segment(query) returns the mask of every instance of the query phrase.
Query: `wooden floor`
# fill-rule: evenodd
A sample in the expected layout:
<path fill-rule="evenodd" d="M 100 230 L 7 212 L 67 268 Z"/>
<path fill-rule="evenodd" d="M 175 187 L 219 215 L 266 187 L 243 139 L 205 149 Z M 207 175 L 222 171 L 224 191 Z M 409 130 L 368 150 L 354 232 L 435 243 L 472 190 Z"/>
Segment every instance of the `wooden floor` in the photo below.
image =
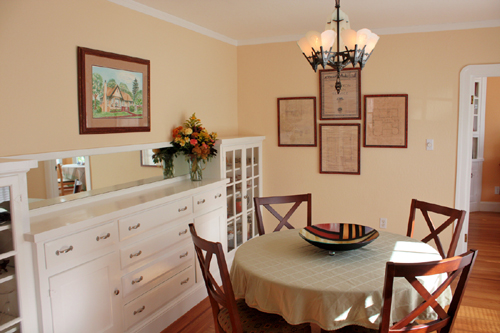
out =
<path fill-rule="evenodd" d="M 477 259 L 470 278 L 454 328 L 453 333 L 500 333 L 500 213 L 477 212 L 470 214 L 469 229 L 469 248 L 479 250 Z M 215 329 L 210 305 L 207 298 L 166 329 L 161 333 L 214 333 Z M 315 327 L 313 333 L 319 332 L 319 328 Z"/>

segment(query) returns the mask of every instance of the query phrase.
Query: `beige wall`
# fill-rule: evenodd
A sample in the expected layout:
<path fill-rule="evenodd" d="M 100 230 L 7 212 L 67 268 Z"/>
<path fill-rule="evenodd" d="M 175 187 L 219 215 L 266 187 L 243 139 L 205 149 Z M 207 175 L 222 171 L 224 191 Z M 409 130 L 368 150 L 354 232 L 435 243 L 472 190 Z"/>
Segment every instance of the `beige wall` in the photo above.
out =
<path fill-rule="evenodd" d="M 65 0 L 0 1 L 0 81 L 1 107 L 0 156 L 136 144 L 169 141 L 172 127 L 179 125 L 195 111 L 209 131 L 216 131 L 221 135 L 237 135 L 236 47 L 104 0 L 69 1 Z M 80 135 L 78 121 L 77 76 L 77 46 L 86 47 L 151 60 L 151 132 L 98 135 Z"/>
<path fill-rule="evenodd" d="M 500 195 L 495 195 L 494 190 L 495 186 L 500 186 L 500 105 L 500 77 L 488 77 L 487 84 L 485 112 L 485 125 L 484 156 L 482 180 L 482 188 L 481 201 L 488 202 L 500 202 Z"/>
<path fill-rule="evenodd" d="M 313 192 L 313 223 L 348 221 L 378 227 L 380 217 L 388 218 L 388 230 L 405 234 L 411 200 L 415 198 L 450 206 L 454 206 L 458 113 L 459 72 L 467 65 L 500 62 L 500 28 L 481 29 L 381 36 L 380 41 L 362 73 L 362 94 L 409 94 L 409 140 L 407 149 L 373 148 L 361 148 L 361 175 L 331 175 L 319 173 L 319 148 L 278 147 L 276 98 L 281 97 L 316 96 L 319 103 L 319 77 L 310 67 L 294 42 L 247 46 L 238 47 L 238 118 L 240 134 L 265 135 L 264 148 L 264 195 L 279 195 Z M 426 151 L 425 139 L 434 139 L 435 151 Z M 469 45 L 481 45 L 481 52 L 477 52 Z"/>

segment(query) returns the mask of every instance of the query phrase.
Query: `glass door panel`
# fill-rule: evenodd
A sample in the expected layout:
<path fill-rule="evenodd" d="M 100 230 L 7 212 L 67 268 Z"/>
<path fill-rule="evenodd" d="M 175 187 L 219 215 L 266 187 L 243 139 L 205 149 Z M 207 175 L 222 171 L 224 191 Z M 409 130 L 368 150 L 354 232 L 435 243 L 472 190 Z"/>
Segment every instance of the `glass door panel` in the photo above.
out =
<path fill-rule="evenodd" d="M 251 211 L 247 213 L 247 240 L 248 240 L 252 239 L 254 234 L 253 211 Z"/>
<path fill-rule="evenodd" d="M 243 242 L 243 222 L 242 217 L 241 215 L 236 218 L 236 246 L 239 247 Z"/>
<path fill-rule="evenodd" d="M 228 248 L 228 252 L 234 250 L 235 246 L 235 242 L 234 223 L 234 219 L 231 219 L 227 221 L 227 234 Z"/>
<path fill-rule="evenodd" d="M 8 331 L 12 331 L 20 321 L 19 314 L 19 308 L 17 296 L 17 292 L 16 269 L 15 265 L 16 261 L 16 253 L 13 240 L 13 229 L 11 217 L 11 196 L 10 192 L 11 188 L 7 185 L 0 188 L 0 329 Z"/>

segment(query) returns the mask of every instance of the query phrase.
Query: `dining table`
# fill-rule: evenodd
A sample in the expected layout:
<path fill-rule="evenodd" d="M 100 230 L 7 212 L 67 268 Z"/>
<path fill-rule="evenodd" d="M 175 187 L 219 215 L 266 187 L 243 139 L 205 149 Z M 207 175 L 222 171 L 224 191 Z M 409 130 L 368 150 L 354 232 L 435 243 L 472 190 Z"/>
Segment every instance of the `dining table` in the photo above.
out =
<path fill-rule="evenodd" d="M 300 237 L 298 228 L 266 234 L 252 239 L 241 245 L 236 251 L 230 271 L 231 281 L 236 298 L 244 298 L 248 306 L 267 313 L 279 314 L 290 324 L 314 323 L 326 330 L 335 330 L 352 324 L 378 330 L 381 319 L 386 262 L 422 262 L 442 259 L 438 252 L 431 246 L 418 240 L 386 231 L 379 231 L 379 237 L 363 247 L 346 251 L 337 251 L 331 256 L 329 251 L 313 245 Z M 395 278 L 393 294 L 392 322 L 402 319 L 423 300 L 405 278 Z M 417 278 L 431 293 L 447 278 L 445 274 Z M 437 300 L 443 306 L 448 305 L 453 297 L 449 288 Z M 419 319 L 430 320 L 438 318 L 433 310 L 429 308 Z"/>

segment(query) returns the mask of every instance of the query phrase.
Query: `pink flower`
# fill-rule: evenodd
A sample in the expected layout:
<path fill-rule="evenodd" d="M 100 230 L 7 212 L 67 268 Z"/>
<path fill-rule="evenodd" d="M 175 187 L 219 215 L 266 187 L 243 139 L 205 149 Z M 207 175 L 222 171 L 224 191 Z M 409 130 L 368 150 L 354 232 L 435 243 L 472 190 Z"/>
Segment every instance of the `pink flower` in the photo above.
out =
<path fill-rule="evenodd" d="M 204 148 L 208 147 L 207 146 L 206 143 L 203 143 L 202 146 Z"/>
<path fill-rule="evenodd" d="M 190 142 L 191 145 L 196 145 L 198 141 L 195 139 L 191 139 Z"/>

